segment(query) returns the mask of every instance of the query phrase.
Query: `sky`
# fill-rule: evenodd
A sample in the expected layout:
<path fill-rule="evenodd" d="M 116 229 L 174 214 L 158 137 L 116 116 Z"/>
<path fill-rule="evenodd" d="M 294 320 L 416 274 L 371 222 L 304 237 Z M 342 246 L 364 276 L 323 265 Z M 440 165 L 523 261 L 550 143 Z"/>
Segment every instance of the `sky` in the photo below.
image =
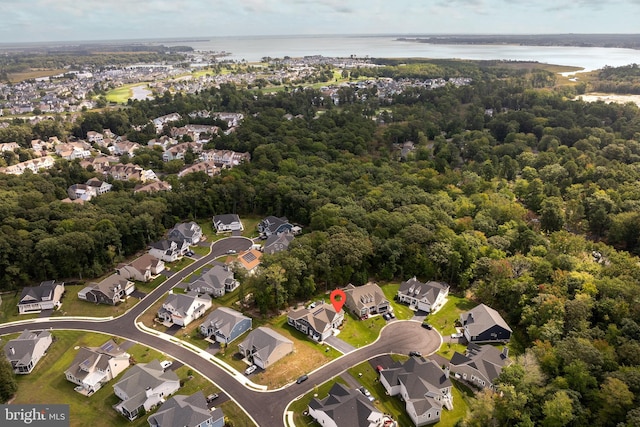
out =
<path fill-rule="evenodd" d="M 0 0 L 0 43 L 56 41 L 168 38 L 276 35 L 360 34 L 520 34 L 569 33 L 640 33 L 640 0 L 351 0 Z"/>

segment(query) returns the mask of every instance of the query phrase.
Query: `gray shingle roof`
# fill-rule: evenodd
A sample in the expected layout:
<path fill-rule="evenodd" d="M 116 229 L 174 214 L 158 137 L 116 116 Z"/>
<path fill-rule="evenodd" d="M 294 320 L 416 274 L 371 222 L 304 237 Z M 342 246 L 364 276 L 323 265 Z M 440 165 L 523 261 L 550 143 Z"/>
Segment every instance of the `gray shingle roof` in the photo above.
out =
<path fill-rule="evenodd" d="M 37 342 L 42 339 L 47 339 L 51 334 L 47 331 L 41 330 L 30 331 L 25 329 L 18 337 L 7 342 L 3 349 L 8 360 L 16 361 L 15 366 L 25 366 L 29 364 L 33 357 L 33 353 Z"/>
<path fill-rule="evenodd" d="M 323 411 L 335 422 L 338 427 L 369 427 L 371 424 L 369 420 L 370 416 L 374 412 L 382 414 L 373 406 L 363 394 L 355 390 L 350 390 L 340 383 L 335 383 L 329 392 L 329 396 L 322 400 L 315 398 L 309 403 L 309 407 L 314 409 Z"/>
<path fill-rule="evenodd" d="M 155 414 L 149 416 L 148 421 L 151 427 L 197 427 L 209 420 L 214 421 L 225 416 L 220 409 L 211 413 L 207 406 L 206 400 L 201 390 L 190 396 L 180 395 L 176 395 L 167 400 L 158 410 Z"/>
<path fill-rule="evenodd" d="M 398 291 L 403 294 L 408 295 L 420 300 L 425 299 L 431 304 L 435 302 L 440 292 L 447 289 L 449 286 L 440 282 L 430 281 L 426 283 L 419 282 L 415 276 L 413 278 L 401 283 Z"/>
<path fill-rule="evenodd" d="M 468 329 L 471 336 L 479 335 L 492 326 L 497 325 L 511 332 L 513 331 L 498 312 L 484 304 L 481 304 L 467 312 L 460 315 L 460 319 L 463 325 L 467 326 Z"/>
<path fill-rule="evenodd" d="M 202 324 L 206 326 L 211 325 L 215 325 L 215 329 L 220 332 L 223 336 L 228 337 L 230 336 L 231 332 L 236 325 L 242 321 L 249 318 L 234 310 L 226 307 L 219 307 L 208 315 L 206 319 Z"/>

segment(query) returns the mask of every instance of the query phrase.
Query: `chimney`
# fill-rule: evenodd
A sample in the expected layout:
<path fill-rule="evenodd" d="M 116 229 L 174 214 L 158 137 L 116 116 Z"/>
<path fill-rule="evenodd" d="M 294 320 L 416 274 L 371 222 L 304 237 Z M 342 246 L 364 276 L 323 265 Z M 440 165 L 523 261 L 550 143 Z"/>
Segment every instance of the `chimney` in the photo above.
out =
<path fill-rule="evenodd" d="M 503 358 L 508 358 L 508 356 L 509 350 L 507 346 L 505 346 L 502 351 L 502 354 Z"/>
<path fill-rule="evenodd" d="M 447 366 L 445 366 L 444 370 L 444 374 L 446 379 L 449 379 L 450 375 L 450 368 L 447 364 Z"/>
<path fill-rule="evenodd" d="M 14 347 L 10 347 L 10 349 L 9 350 L 11 355 L 15 355 L 15 349 Z"/>

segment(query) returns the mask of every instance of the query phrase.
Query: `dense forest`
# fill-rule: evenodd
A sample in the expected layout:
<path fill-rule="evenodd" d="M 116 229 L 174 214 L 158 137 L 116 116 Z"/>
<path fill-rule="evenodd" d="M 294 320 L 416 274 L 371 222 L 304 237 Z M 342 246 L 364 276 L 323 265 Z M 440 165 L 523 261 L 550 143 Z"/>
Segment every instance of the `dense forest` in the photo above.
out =
<path fill-rule="evenodd" d="M 471 86 L 407 89 L 388 100 L 379 99 L 371 88 L 342 87 L 338 106 L 316 90 L 299 87 L 269 95 L 227 85 L 192 95 L 166 94 L 152 101 L 133 101 L 126 108 L 87 114 L 74 124 L 57 124 L 62 137 L 109 128 L 141 143 L 156 136 L 150 128 L 135 132 L 132 128 L 162 114 L 202 110 L 243 112 L 245 119 L 235 133 L 215 135 L 209 147 L 251 152 L 252 161 L 212 178 L 198 172 L 181 178 L 163 170 L 174 191 L 151 194 L 132 194 L 133 183 L 114 182 L 114 191 L 83 205 L 61 203 L 68 186 L 94 176 L 74 162 L 61 161 L 48 173 L 0 177 L 0 286 L 7 291 L 44 279 L 90 278 L 108 272 L 116 263 L 144 248 L 179 220 L 208 219 L 215 214 L 230 213 L 285 216 L 304 226 L 305 233 L 294 240 L 288 251 L 264 257 L 262 273 L 243 279 L 263 315 L 327 289 L 374 280 L 434 279 L 449 282 L 455 290 L 500 310 L 516 332 L 512 345 L 517 363 L 502 373 L 499 394 L 480 394 L 472 403 L 467 425 L 640 426 L 640 252 L 640 112 L 637 106 L 569 101 L 566 89 L 553 89 L 554 76 L 544 71 L 519 71 L 464 63 L 457 73 L 474 77 Z M 381 75 L 445 71 L 454 75 L 455 63 L 405 67 L 389 65 L 378 70 Z M 0 132 L 1 143 L 15 140 L 24 145 L 42 130 L 18 122 Z M 151 149 L 130 160 L 152 166 L 159 161 Z M 410 141 L 416 148 L 403 158 L 399 146 Z"/>

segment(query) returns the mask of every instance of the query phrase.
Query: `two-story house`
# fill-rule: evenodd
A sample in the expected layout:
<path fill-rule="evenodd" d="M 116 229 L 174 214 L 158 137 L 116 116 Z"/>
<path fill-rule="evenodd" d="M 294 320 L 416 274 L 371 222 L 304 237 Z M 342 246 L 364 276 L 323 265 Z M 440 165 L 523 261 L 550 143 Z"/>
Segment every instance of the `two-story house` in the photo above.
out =
<path fill-rule="evenodd" d="M 92 283 L 78 292 L 78 298 L 85 301 L 111 305 L 116 305 L 126 299 L 135 289 L 134 283 L 126 278 L 117 274 L 112 274 L 98 283 Z"/>
<path fill-rule="evenodd" d="M 65 372 L 65 376 L 67 380 L 77 385 L 74 390 L 86 396 L 91 395 L 130 366 L 130 355 L 119 347 L 113 340 L 109 340 L 99 347 L 81 347 L 78 351 L 73 361 L 69 367 Z"/>
<path fill-rule="evenodd" d="M 193 321 L 203 316 L 207 310 L 211 308 L 212 304 L 211 297 L 190 292 L 186 294 L 178 294 L 170 293 L 165 300 L 158 312 L 158 317 L 161 321 L 182 326 L 186 326 Z"/>
<path fill-rule="evenodd" d="M 61 303 L 60 301 L 65 289 L 64 282 L 60 282 L 56 283 L 54 280 L 41 282 L 39 286 L 23 288 L 20 299 L 18 304 L 19 314 L 36 313 L 44 310 L 48 310 L 60 307 Z"/>
<path fill-rule="evenodd" d="M 346 296 L 345 306 L 360 318 L 366 318 L 372 315 L 379 314 L 386 314 L 390 309 L 390 304 L 380 287 L 376 284 L 371 282 L 357 287 L 351 284 L 347 285 L 343 290 Z"/>
<path fill-rule="evenodd" d="M 287 316 L 287 323 L 292 326 L 297 330 L 307 335 L 316 341 L 323 341 L 327 338 L 333 335 L 334 330 L 338 329 L 342 324 L 344 320 L 344 309 L 338 312 L 334 309 L 333 305 L 322 302 L 318 305 L 313 305 L 313 307 L 305 308 L 290 311 Z"/>
<path fill-rule="evenodd" d="M 25 330 L 16 338 L 8 341 L 4 347 L 4 352 L 7 359 L 11 364 L 15 374 L 30 374 L 39 361 L 46 353 L 53 341 L 51 335 L 48 331 L 40 330 L 29 331 Z"/>
<path fill-rule="evenodd" d="M 227 264 L 215 263 L 213 267 L 207 270 L 203 269 L 201 275 L 195 279 L 188 285 L 188 289 L 202 294 L 208 294 L 215 298 L 224 296 L 226 293 L 234 291 L 239 286 L 239 282 L 234 278 L 234 274 Z"/>
<path fill-rule="evenodd" d="M 205 320 L 199 327 L 200 333 L 207 338 L 212 339 L 218 342 L 228 344 L 237 338 L 252 327 L 252 319 L 232 309 L 225 307 L 219 307 L 207 316 Z"/>
<path fill-rule="evenodd" d="M 439 282 L 431 281 L 424 283 L 418 281 L 416 277 L 410 279 L 401 283 L 397 293 L 398 301 L 409 305 L 410 309 L 431 313 L 436 311 L 444 305 L 449 292 L 449 285 Z"/>

